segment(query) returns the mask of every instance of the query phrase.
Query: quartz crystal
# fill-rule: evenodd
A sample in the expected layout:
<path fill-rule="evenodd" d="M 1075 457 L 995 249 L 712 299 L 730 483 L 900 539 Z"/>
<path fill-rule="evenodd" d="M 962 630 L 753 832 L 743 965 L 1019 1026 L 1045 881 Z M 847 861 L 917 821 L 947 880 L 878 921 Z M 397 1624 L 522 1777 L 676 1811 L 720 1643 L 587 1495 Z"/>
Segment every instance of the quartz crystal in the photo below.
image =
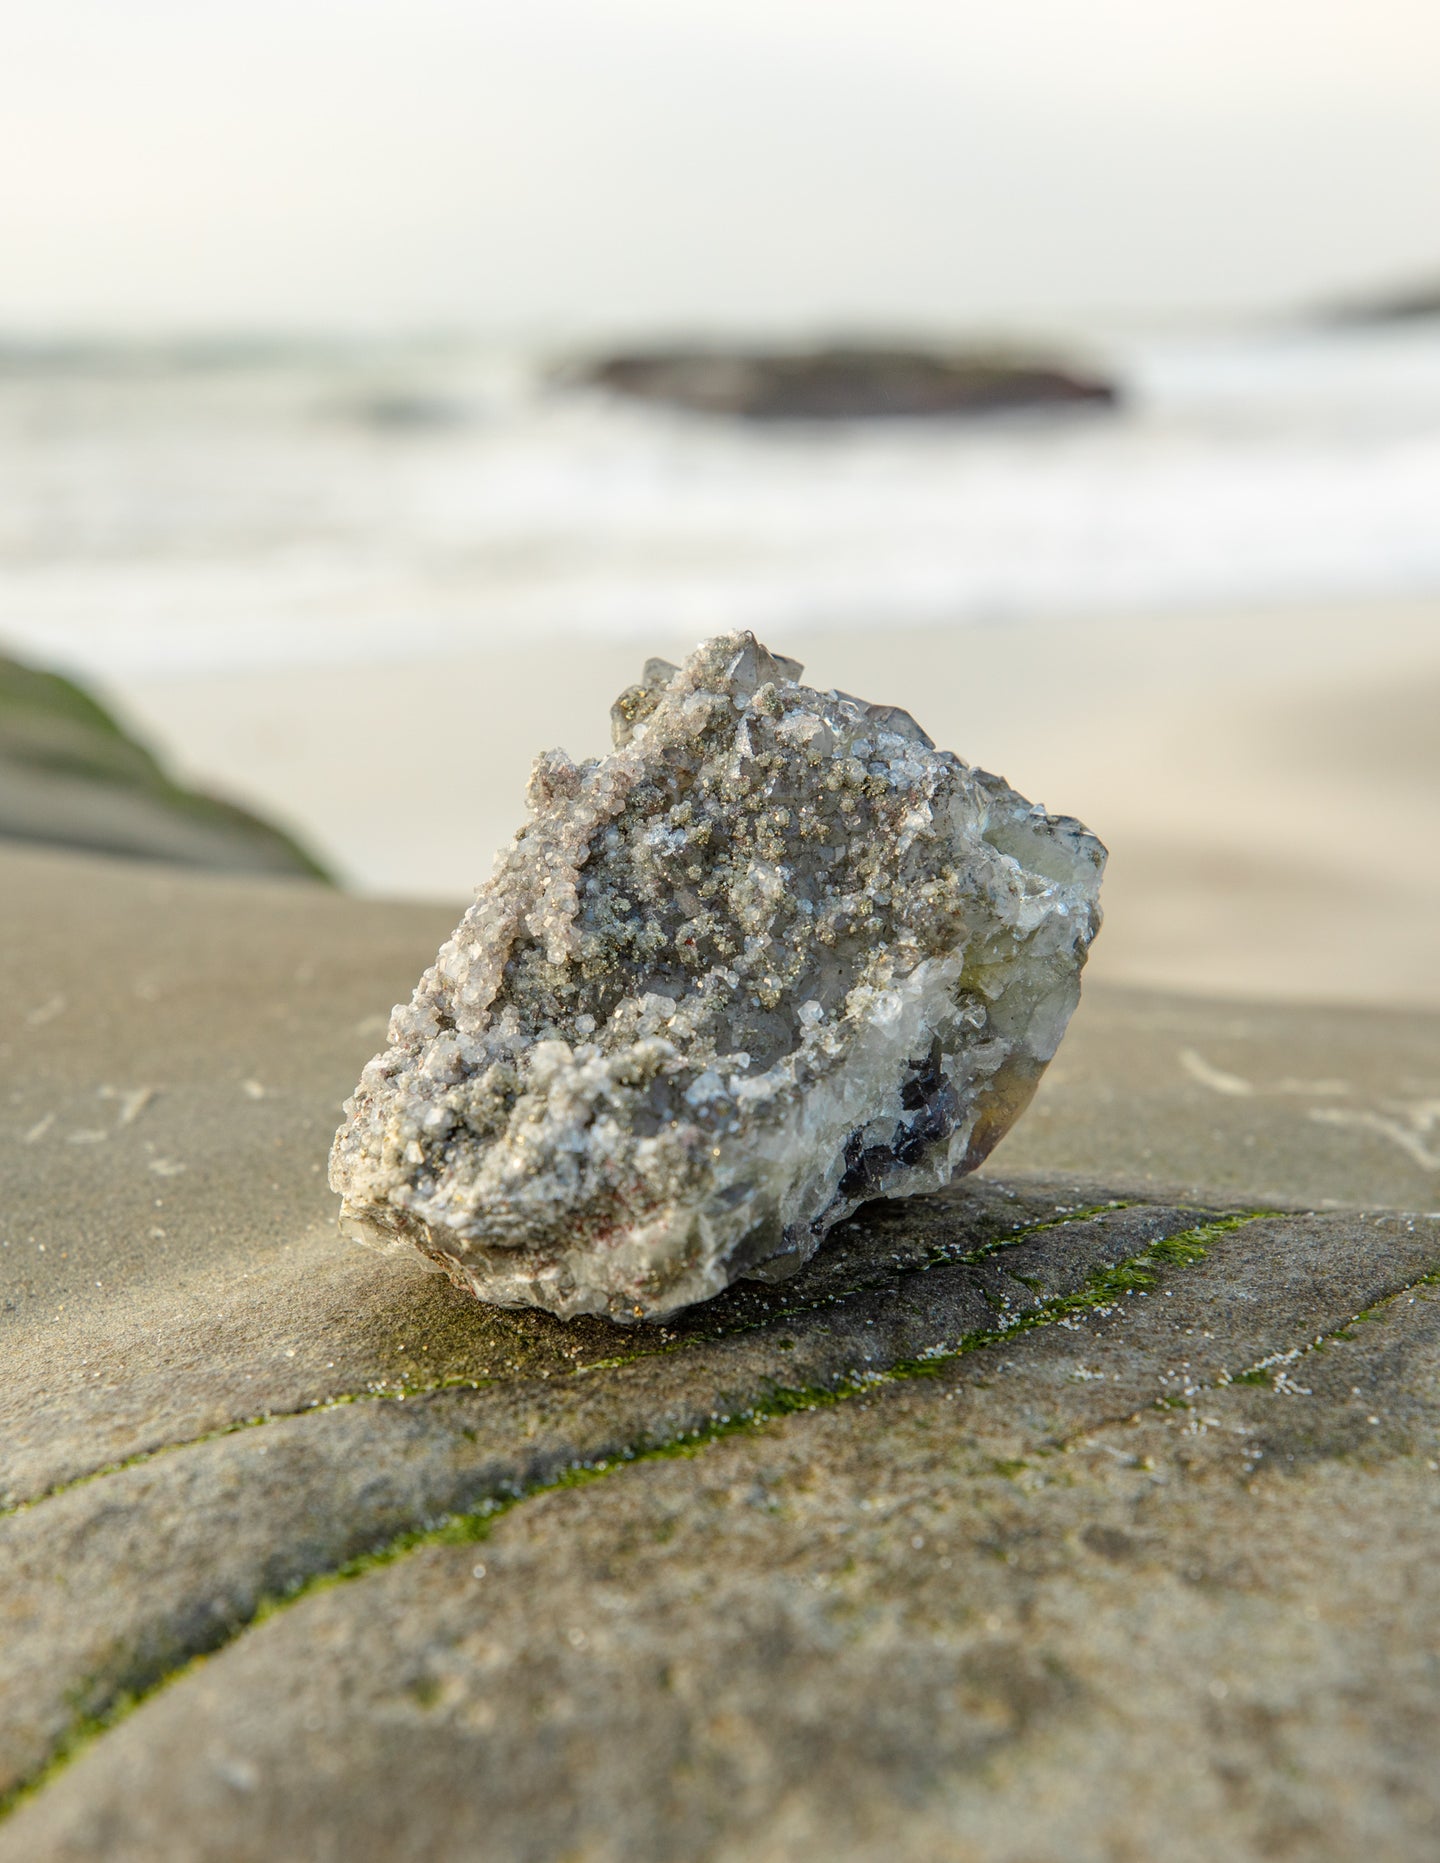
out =
<path fill-rule="evenodd" d="M 1081 824 L 1028 803 L 1004 782 L 937 748 L 905 711 L 801 684 L 802 668 L 739 632 L 703 643 L 680 669 L 655 659 L 612 709 L 614 752 L 577 765 L 560 749 L 541 755 L 529 780 L 530 817 L 389 1029 L 389 1047 L 366 1067 L 334 1145 L 330 1173 L 347 1225 L 369 1239 L 411 1241 L 484 1301 L 631 1320 L 660 1316 L 712 1295 L 740 1276 L 776 1281 L 798 1270 L 834 1224 L 866 1200 L 928 1191 L 979 1165 L 1026 1105 L 1078 1002 L 1080 971 L 1098 924 L 1104 848 Z"/>

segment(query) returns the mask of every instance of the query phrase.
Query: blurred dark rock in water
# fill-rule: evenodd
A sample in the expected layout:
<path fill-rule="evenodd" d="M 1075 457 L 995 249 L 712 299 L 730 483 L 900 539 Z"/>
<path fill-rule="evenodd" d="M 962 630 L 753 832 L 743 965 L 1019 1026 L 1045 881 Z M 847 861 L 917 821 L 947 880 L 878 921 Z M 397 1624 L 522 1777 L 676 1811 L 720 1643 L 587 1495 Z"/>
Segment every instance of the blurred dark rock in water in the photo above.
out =
<path fill-rule="evenodd" d="M 767 422 L 970 417 L 1023 410 L 1114 407 L 1121 397 L 1115 383 L 1052 360 L 1005 355 L 862 346 L 839 346 L 805 351 L 781 351 L 663 348 L 616 353 L 575 365 L 563 378 L 569 382 L 696 411 Z"/>
<path fill-rule="evenodd" d="M 187 788 L 170 777 L 155 757 L 79 685 L 64 676 L 0 655 L 0 841 L 18 841 L 234 873 L 290 875 L 329 881 L 325 868 L 287 834 L 233 803 Z"/>
<path fill-rule="evenodd" d="M 1322 313 L 1322 321 L 1330 325 L 1353 326 L 1415 322 L 1432 319 L 1440 320 L 1440 274 L 1420 282 L 1329 306 Z"/>

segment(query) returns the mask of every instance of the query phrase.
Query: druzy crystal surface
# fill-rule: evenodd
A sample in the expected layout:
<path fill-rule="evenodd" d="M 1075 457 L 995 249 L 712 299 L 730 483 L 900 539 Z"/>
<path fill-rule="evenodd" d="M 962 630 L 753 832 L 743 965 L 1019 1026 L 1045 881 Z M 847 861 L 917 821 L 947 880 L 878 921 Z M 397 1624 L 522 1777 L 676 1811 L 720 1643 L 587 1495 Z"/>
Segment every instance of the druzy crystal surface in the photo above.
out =
<path fill-rule="evenodd" d="M 714 1294 L 739 1276 L 778 1280 L 802 1266 L 832 1226 L 864 1200 L 932 1190 L 980 1163 L 1026 1105 L 1078 1002 L 1080 970 L 1097 927 L 1104 848 L 1079 822 L 1045 813 L 996 778 L 937 748 L 906 712 L 801 684 L 802 668 L 740 632 L 706 642 L 678 669 L 655 659 L 612 709 L 614 752 L 577 765 L 558 749 L 538 758 L 529 786 L 530 817 L 389 1029 L 389 1047 L 366 1067 L 334 1145 L 330 1175 L 347 1223 L 374 1239 L 411 1240 L 482 1300 L 630 1320 L 659 1316 Z"/>

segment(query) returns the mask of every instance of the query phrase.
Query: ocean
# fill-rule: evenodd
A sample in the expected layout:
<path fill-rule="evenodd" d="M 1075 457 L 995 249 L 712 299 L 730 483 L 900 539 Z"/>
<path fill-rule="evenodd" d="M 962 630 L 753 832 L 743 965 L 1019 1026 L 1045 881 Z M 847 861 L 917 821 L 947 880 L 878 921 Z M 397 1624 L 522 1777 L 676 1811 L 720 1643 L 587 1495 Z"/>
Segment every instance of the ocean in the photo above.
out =
<path fill-rule="evenodd" d="M 809 628 L 956 627 L 1018 618 L 1152 615 L 1440 597 L 1440 321 L 1403 326 L 1128 332 L 1090 339 L 1082 358 L 1120 384 L 1119 411 L 821 428 L 757 428 L 621 402 L 557 384 L 540 348 L 459 342 L 0 350 L 0 646 L 104 679 L 402 660 L 529 639 L 703 634 L 739 624 L 793 639 Z"/>

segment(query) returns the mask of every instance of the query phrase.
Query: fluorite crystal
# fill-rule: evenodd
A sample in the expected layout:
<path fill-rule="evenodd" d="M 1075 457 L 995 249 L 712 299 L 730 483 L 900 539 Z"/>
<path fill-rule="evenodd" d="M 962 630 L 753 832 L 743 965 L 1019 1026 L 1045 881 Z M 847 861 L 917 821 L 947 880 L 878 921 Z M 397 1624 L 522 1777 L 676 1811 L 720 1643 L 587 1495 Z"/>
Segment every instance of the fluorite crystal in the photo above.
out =
<path fill-rule="evenodd" d="M 979 1165 L 1027 1103 L 1078 1002 L 1080 970 L 1097 927 L 1104 848 L 1081 824 L 1031 805 L 1002 781 L 937 748 L 906 712 L 801 684 L 802 668 L 739 632 L 703 643 L 679 669 L 654 659 L 612 710 L 614 752 L 577 765 L 560 749 L 539 757 L 529 784 L 530 817 L 388 1031 L 390 1046 L 366 1067 L 334 1145 L 330 1174 L 348 1222 L 375 1239 L 410 1239 L 482 1300 L 630 1320 L 661 1315 L 712 1295 L 741 1275 L 774 1281 L 796 1272 L 834 1224 L 865 1200 L 928 1191 Z"/>

